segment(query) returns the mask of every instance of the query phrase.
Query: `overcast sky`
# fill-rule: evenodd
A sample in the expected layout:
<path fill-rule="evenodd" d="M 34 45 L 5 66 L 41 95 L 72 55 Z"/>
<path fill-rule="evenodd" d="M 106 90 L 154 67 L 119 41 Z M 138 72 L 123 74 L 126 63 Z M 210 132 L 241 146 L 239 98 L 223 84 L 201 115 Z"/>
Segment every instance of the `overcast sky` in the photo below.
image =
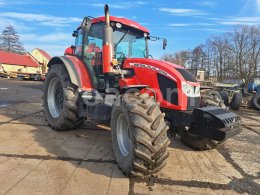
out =
<path fill-rule="evenodd" d="M 27 51 L 31 51 L 32 49 L 37 47 L 45 50 L 51 55 L 63 55 L 65 48 L 73 44 L 75 40 L 71 37 L 72 31 L 81 23 L 83 16 L 91 16 L 95 17 L 103 15 L 103 7 L 105 3 L 109 3 L 111 15 L 128 18 L 136 21 L 149 29 L 152 35 L 164 37 L 168 39 L 168 48 L 163 52 L 161 42 L 152 42 L 150 45 L 152 54 L 155 58 L 159 58 L 165 52 L 169 53 L 184 49 L 192 48 L 201 43 L 204 43 L 209 36 L 230 31 L 237 25 L 245 24 L 250 25 L 260 25 L 260 0 L 176 0 L 172 1 L 168 0 L 156 0 L 124 1 L 72 0 L 46 0 L 42 1 L 32 0 L 0 0 L 0 32 L 6 26 L 13 25 L 18 32 Z"/>

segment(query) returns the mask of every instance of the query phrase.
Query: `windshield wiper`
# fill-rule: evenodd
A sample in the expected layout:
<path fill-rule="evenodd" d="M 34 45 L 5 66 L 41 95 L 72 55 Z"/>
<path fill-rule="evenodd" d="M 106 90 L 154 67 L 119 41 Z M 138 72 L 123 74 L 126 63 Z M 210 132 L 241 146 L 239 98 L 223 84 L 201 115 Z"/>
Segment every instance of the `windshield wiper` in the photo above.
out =
<path fill-rule="evenodd" d="M 114 49 L 115 51 L 118 45 L 125 37 L 130 31 L 130 28 L 128 31 L 124 33 L 124 34 L 116 44 L 115 44 Z"/>

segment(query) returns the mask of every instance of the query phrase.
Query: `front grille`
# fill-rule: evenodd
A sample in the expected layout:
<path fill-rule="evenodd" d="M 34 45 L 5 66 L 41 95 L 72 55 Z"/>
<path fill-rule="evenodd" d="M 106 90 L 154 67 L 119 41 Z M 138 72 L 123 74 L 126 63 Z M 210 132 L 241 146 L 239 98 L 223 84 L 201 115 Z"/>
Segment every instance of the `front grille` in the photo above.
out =
<path fill-rule="evenodd" d="M 200 97 L 188 97 L 187 111 L 188 110 L 192 110 L 199 107 L 200 105 Z"/>
<path fill-rule="evenodd" d="M 164 100 L 171 103 L 175 105 L 178 105 L 178 93 L 177 84 L 176 82 L 161 74 L 157 74 L 158 81 L 160 88 L 161 94 L 162 92 L 163 98 Z"/>
<path fill-rule="evenodd" d="M 183 77 L 186 81 L 194 82 L 198 82 L 197 81 L 194 75 L 187 70 L 182 68 L 176 68 L 176 69 Z"/>

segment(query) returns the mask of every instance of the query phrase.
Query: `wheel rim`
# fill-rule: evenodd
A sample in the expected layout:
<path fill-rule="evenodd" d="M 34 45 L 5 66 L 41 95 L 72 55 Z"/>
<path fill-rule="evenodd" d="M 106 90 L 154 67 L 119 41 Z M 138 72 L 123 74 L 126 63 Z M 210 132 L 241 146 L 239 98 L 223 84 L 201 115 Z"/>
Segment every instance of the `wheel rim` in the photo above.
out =
<path fill-rule="evenodd" d="M 130 152 L 130 148 L 131 144 L 130 143 L 129 128 L 127 120 L 125 115 L 123 114 L 122 114 L 118 117 L 117 122 L 117 127 L 116 125 L 117 131 L 117 139 L 119 148 L 122 155 L 126 157 L 129 153 Z"/>
<path fill-rule="evenodd" d="M 61 83 L 57 78 L 53 78 L 50 83 L 48 89 L 48 107 L 50 112 L 52 116 L 52 117 L 57 118 L 60 116 L 62 108 L 63 108 L 63 89 Z"/>

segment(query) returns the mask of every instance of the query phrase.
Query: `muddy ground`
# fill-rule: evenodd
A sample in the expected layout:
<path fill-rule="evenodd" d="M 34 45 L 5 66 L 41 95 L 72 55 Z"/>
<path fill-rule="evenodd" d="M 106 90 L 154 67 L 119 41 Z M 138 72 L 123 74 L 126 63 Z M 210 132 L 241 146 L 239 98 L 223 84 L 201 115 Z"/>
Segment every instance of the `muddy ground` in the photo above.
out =
<path fill-rule="evenodd" d="M 56 132 L 50 129 L 46 124 L 42 106 L 42 82 L 9 80 L 0 77 L 0 194 L 121 194 L 186 194 L 260 194 L 260 112 L 252 110 L 242 110 L 238 112 L 243 119 L 243 130 L 241 134 L 229 140 L 216 150 L 206 151 L 195 151 L 181 143 L 179 137 L 171 138 L 170 155 L 167 165 L 161 172 L 147 178 L 131 179 L 125 177 L 118 168 L 113 155 L 109 127 L 101 126 L 86 125 L 82 128 L 74 131 Z"/>

